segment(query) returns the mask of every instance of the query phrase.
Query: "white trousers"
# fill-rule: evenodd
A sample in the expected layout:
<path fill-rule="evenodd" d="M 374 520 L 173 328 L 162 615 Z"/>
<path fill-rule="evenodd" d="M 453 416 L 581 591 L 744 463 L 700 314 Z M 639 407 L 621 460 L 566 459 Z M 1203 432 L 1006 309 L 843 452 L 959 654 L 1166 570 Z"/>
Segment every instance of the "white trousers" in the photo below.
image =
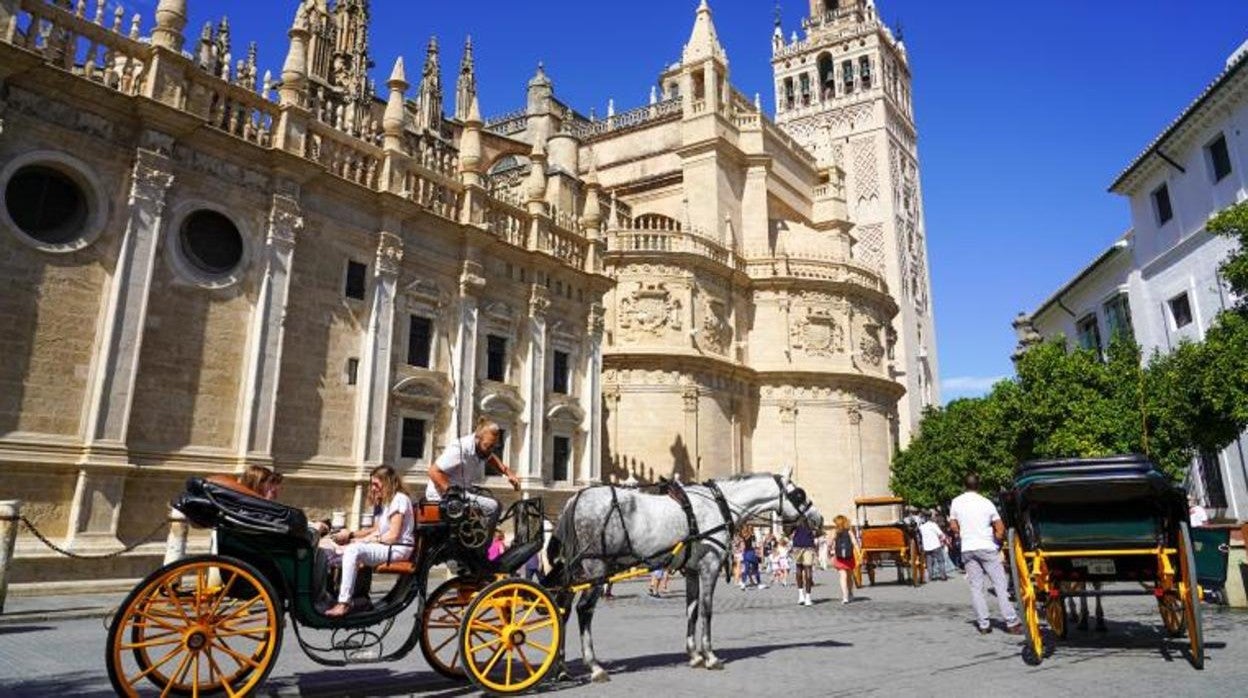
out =
<path fill-rule="evenodd" d="M 357 571 L 360 565 L 375 566 L 391 561 L 405 560 L 410 557 L 412 551 L 411 546 L 391 546 L 380 543 L 371 543 L 355 542 L 346 546 L 343 553 L 341 581 L 338 599 L 339 603 L 349 603 L 352 597 Z"/>

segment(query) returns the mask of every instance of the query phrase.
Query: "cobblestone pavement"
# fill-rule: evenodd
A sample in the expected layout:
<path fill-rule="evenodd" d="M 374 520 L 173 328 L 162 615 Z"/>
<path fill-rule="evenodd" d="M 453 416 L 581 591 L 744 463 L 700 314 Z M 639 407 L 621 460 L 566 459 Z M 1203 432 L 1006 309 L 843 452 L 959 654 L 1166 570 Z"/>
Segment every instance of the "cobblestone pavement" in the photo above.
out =
<path fill-rule="evenodd" d="M 980 637 L 971 623 L 967 585 L 961 576 L 917 589 L 889 584 L 860 590 L 856 603 L 840 605 L 832 572 L 817 573 L 816 606 L 799 608 L 793 588 L 742 591 L 719 584 L 713 633 L 717 652 L 729 664 L 723 672 L 687 668 L 683 647 L 683 593 L 677 580 L 663 600 L 648 599 L 641 584 L 620 584 L 616 601 L 604 602 L 596 618 L 596 650 L 613 676 L 609 684 L 593 685 L 579 681 L 545 685 L 542 693 L 601 697 L 747 695 L 1051 695 L 1113 692 L 1133 696 L 1236 696 L 1248 694 L 1248 613 L 1205 609 L 1206 669 L 1198 672 L 1187 663 L 1180 642 L 1164 639 L 1151 597 L 1106 598 L 1107 633 L 1072 631 L 1039 667 L 1028 667 L 1020 658 L 1021 640 L 999 631 Z M 103 663 L 105 631 L 100 618 L 0 624 L 0 696 L 111 695 Z M 435 676 L 416 652 L 403 661 L 348 669 L 323 668 L 304 657 L 288 628 L 280 659 L 262 695 L 343 696 L 469 696 L 474 692 Z M 583 675 L 574 622 L 568 647 L 574 670 Z"/>

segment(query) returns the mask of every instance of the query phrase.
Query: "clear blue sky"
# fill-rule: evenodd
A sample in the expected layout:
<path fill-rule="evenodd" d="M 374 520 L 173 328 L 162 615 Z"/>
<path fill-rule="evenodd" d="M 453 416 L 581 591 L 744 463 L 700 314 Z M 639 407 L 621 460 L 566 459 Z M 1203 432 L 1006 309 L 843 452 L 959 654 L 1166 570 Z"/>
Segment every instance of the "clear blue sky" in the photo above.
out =
<path fill-rule="evenodd" d="M 1009 374 L 1014 339 L 1010 323 L 1017 311 L 1033 308 L 1124 231 L 1130 223 L 1126 201 L 1105 192 L 1110 181 L 1221 71 L 1226 57 L 1248 37 L 1248 2 L 1236 0 L 1055 0 L 1050 2 L 902 0 L 876 0 L 887 22 L 902 21 L 913 73 L 941 374 L 945 399 L 981 392 L 989 379 Z M 611 97 L 619 110 L 643 104 L 662 66 L 678 59 L 692 24 L 697 0 L 632 0 L 626 3 L 555 0 L 456 2 L 373 0 L 372 48 L 378 85 L 383 83 L 396 56 L 404 55 L 410 81 L 416 81 L 430 34 L 439 37 L 449 111 L 464 35 L 473 35 L 483 112 L 488 116 L 522 106 L 525 85 L 539 60 L 544 61 L 559 97 L 585 113 L 593 106 L 602 116 Z M 712 0 L 715 22 L 729 57 L 732 82 L 746 94 L 762 93 L 767 110 L 773 109 L 769 58 L 774 0 Z M 189 41 L 194 39 L 205 20 L 229 14 L 236 57 L 244 54 L 247 41 L 259 41 L 261 68 L 280 72 L 296 0 L 190 0 Z M 781 1 L 786 36 L 798 27 L 807 0 Z M 156 0 L 139 0 L 147 23 Z"/>

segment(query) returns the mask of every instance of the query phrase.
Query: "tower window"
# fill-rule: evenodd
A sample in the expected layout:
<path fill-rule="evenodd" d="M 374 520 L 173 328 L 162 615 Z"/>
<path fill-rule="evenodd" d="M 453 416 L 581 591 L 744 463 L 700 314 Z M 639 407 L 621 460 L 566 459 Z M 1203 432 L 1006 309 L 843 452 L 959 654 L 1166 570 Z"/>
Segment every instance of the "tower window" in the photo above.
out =
<path fill-rule="evenodd" d="M 808 73 L 803 72 L 799 77 L 800 90 L 801 96 L 801 102 L 803 107 L 808 107 L 811 103 L 811 92 L 810 77 Z"/>
<path fill-rule="evenodd" d="M 821 93 L 823 99 L 832 99 L 835 95 L 835 87 L 834 64 L 832 57 L 829 54 L 825 53 L 818 58 L 818 65 L 819 85 Z"/>
<path fill-rule="evenodd" d="M 1206 147 L 1212 172 L 1214 183 L 1219 182 L 1231 173 L 1232 169 L 1226 139 L 1223 134 L 1219 134 L 1217 138 Z"/>
<path fill-rule="evenodd" d="M 552 385 L 551 392 L 558 394 L 568 394 L 569 390 L 569 352 L 555 351 L 553 356 Z"/>
<path fill-rule="evenodd" d="M 842 80 L 843 86 L 842 93 L 847 95 L 854 93 L 854 65 L 852 60 L 846 60 L 842 62 Z"/>
<path fill-rule="evenodd" d="M 1163 184 L 1154 191 L 1151 196 L 1154 204 L 1155 214 L 1159 225 L 1163 225 L 1173 218 L 1173 214 L 1172 207 L 1167 185 Z"/>
<path fill-rule="evenodd" d="M 794 84 L 792 78 L 789 77 L 784 79 L 784 102 L 786 110 L 792 110 L 795 106 Z"/>
<path fill-rule="evenodd" d="M 859 60 L 859 70 L 861 87 L 864 90 L 870 89 L 872 85 L 872 75 L 871 62 L 869 56 L 862 56 Z"/>
<path fill-rule="evenodd" d="M 1095 313 L 1092 313 L 1079 320 L 1076 326 L 1076 333 L 1078 345 L 1081 349 L 1093 351 L 1100 357 L 1102 350 L 1102 346 L 1097 317 Z"/>

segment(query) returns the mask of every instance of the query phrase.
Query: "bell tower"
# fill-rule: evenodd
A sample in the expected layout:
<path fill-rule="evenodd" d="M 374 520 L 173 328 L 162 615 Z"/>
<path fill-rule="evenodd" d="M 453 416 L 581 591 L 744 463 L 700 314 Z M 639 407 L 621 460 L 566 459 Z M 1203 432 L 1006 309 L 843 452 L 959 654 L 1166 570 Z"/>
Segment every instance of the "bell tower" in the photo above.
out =
<path fill-rule="evenodd" d="M 778 16 L 772 38 L 776 123 L 815 156 L 822 168 L 837 164 L 847 173 L 847 199 L 855 244 L 852 257 L 859 263 L 882 272 L 900 308 L 894 328 L 897 335 L 891 358 L 894 378 L 908 389 L 898 406 L 898 436 L 904 444 L 927 406 L 939 403 L 935 341 L 918 160 L 917 137 L 911 102 L 911 73 L 903 38 L 880 20 L 874 0 L 809 0 L 810 13 L 801 21 L 801 35 L 795 30 L 786 38 Z"/>

